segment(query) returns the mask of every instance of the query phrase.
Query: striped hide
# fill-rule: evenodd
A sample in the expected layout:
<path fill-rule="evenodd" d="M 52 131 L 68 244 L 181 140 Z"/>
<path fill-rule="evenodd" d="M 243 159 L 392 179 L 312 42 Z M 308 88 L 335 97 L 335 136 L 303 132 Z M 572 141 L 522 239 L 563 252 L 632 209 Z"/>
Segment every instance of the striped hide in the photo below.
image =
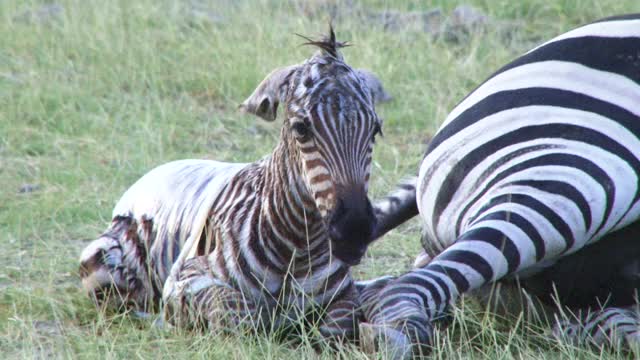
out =
<path fill-rule="evenodd" d="M 624 340 L 637 339 L 638 318 L 618 310 L 634 304 L 639 282 L 640 242 L 635 240 L 640 228 L 640 15 L 627 15 L 602 20 L 565 33 L 533 49 L 494 73 L 453 109 L 431 141 L 421 166 L 415 188 L 405 184 L 398 193 L 375 205 L 379 225 L 374 234 L 379 236 L 419 212 L 424 224 L 423 242 L 428 259 L 398 278 L 372 282 L 362 290 L 367 323 L 362 325 L 365 342 L 394 349 L 396 358 L 408 357 L 412 352 L 426 350 L 432 335 L 432 325 L 460 295 L 499 281 L 506 282 L 516 279 L 529 294 L 550 306 L 556 300 L 567 309 L 592 311 L 586 320 L 588 332 L 555 330 L 562 334 L 593 334 L 592 340 L 607 338 L 598 329 Z M 618 319 L 621 328 L 613 332 L 611 319 Z M 635 329 L 630 334 L 620 329 Z"/>
<path fill-rule="evenodd" d="M 320 313 L 319 329 L 322 335 L 332 339 L 353 339 L 356 335 L 359 303 L 349 267 L 358 263 L 370 241 L 375 224 L 375 217 L 367 194 L 373 144 L 382 124 L 375 111 L 374 103 L 379 89 L 370 89 L 371 73 L 352 69 L 344 60 L 339 50 L 345 44 L 337 41 L 332 29 L 328 37 L 318 41 L 308 39 L 308 44 L 321 49 L 304 63 L 277 69 L 267 76 L 240 108 L 244 111 L 270 121 L 276 120 L 279 106 L 284 116 L 279 141 L 271 154 L 253 163 L 241 164 L 201 160 L 181 160 L 162 165 L 143 176 L 123 196 L 114 210 L 112 223 L 107 231 L 84 250 L 81 256 L 81 274 L 84 288 L 100 305 L 148 311 L 161 305 L 166 321 L 186 328 L 199 327 L 228 330 L 238 326 L 271 330 L 303 320 L 311 313 Z"/>

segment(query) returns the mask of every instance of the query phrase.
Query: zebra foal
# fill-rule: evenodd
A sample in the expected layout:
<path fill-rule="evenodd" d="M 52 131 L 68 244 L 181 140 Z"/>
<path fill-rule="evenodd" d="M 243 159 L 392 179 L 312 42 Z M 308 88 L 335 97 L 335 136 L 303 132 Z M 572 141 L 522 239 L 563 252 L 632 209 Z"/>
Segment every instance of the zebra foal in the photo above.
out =
<path fill-rule="evenodd" d="M 398 278 L 370 282 L 361 293 L 367 323 L 361 324 L 361 336 L 364 343 L 387 347 L 399 358 L 406 357 L 430 343 L 433 322 L 441 316 L 449 304 L 463 294 L 495 282 L 516 279 L 535 300 L 554 306 L 555 296 L 563 307 L 573 310 L 592 310 L 586 321 L 555 330 L 557 334 L 601 344 L 607 337 L 629 342 L 638 338 L 638 316 L 624 309 L 636 303 L 635 293 L 640 287 L 640 219 L 640 15 L 627 15 L 602 20 L 565 33 L 533 49 L 496 72 L 453 109 L 430 143 L 420 169 L 416 188 L 407 184 L 395 195 L 375 206 L 380 226 L 373 232 L 378 236 L 419 212 L 424 224 L 423 244 L 431 259 Z"/>
<path fill-rule="evenodd" d="M 367 194 L 373 144 L 382 124 L 375 111 L 373 93 L 367 84 L 378 81 L 367 77 L 370 73 L 352 69 L 344 60 L 339 49 L 346 44 L 336 41 L 332 28 L 327 38 L 306 43 L 321 49 L 304 63 L 278 69 L 269 74 L 241 106 L 242 110 L 270 121 L 275 120 L 278 107 L 282 103 L 284 119 L 278 144 L 270 155 L 254 163 L 242 164 L 200 160 L 184 160 L 168 163 L 149 172 L 128 189 L 115 207 L 112 224 L 107 231 L 84 250 L 81 256 L 81 275 L 84 288 L 97 302 L 146 310 L 156 306 L 162 298 L 165 319 L 174 324 L 189 327 L 227 328 L 237 325 L 255 325 L 268 329 L 299 319 L 318 306 L 323 316 L 319 330 L 323 336 L 340 339 L 350 339 L 356 336 L 359 303 L 349 267 L 359 262 L 370 240 L 375 220 Z"/>

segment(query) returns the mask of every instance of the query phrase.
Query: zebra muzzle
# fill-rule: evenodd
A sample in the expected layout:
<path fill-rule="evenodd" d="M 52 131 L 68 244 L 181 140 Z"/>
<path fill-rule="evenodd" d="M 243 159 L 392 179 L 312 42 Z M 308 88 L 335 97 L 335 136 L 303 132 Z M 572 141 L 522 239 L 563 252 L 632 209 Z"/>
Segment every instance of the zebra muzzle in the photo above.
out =
<path fill-rule="evenodd" d="M 347 196 L 339 197 L 334 210 L 331 215 L 329 223 L 329 232 L 331 240 L 331 247 L 332 255 L 349 265 L 357 265 L 364 255 L 371 240 L 376 221 L 371 203 L 364 193 L 360 194 L 356 192 L 347 192 Z"/>

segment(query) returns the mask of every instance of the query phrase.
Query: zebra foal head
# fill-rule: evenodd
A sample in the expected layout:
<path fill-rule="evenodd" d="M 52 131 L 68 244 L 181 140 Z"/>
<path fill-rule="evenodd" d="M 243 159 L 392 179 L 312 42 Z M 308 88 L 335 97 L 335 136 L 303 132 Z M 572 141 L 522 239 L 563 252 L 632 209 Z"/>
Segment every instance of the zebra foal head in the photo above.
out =
<path fill-rule="evenodd" d="M 281 145 L 292 174 L 298 174 L 305 194 L 300 194 L 302 200 L 311 199 L 328 228 L 331 239 L 332 255 L 349 264 L 356 264 L 363 255 L 370 240 L 375 218 L 367 194 L 373 145 L 376 135 L 380 133 L 382 123 L 375 111 L 374 102 L 377 90 L 370 87 L 372 73 L 354 69 L 346 64 L 338 49 L 347 45 L 336 40 L 334 32 L 330 27 L 329 36 L 318 41 L 308 39 L 307 45 L 317 46 L 320 50 L 304 63 L 277 69 L 266 77 L 241 107 L 245 111 L 271 121 L 275 120 L 278 107 L 283 104 L 284 124 L 281 134 Z"/>

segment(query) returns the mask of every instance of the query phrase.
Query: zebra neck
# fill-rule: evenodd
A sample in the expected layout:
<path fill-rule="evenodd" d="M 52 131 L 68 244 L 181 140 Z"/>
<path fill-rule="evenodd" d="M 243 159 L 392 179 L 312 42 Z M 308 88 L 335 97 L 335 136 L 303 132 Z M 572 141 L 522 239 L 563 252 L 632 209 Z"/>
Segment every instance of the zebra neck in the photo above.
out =
<path fill-rule="evenodd" d="M 300 255 L 306 256 L 323 242 L 327 232 L 322 218 L 313 198 L 308 189 L 301 173 L 299 165 L 291 163 L 287 147 L 281 144 L 266 161 L 265 168 L 265 181 L 263 182 L 261 211 L 263 228 L 261 232 L 265 242 L 270 242 L 275 248 L 286 248 L 285 253 L 294 252 L 293 256 Z"/>

